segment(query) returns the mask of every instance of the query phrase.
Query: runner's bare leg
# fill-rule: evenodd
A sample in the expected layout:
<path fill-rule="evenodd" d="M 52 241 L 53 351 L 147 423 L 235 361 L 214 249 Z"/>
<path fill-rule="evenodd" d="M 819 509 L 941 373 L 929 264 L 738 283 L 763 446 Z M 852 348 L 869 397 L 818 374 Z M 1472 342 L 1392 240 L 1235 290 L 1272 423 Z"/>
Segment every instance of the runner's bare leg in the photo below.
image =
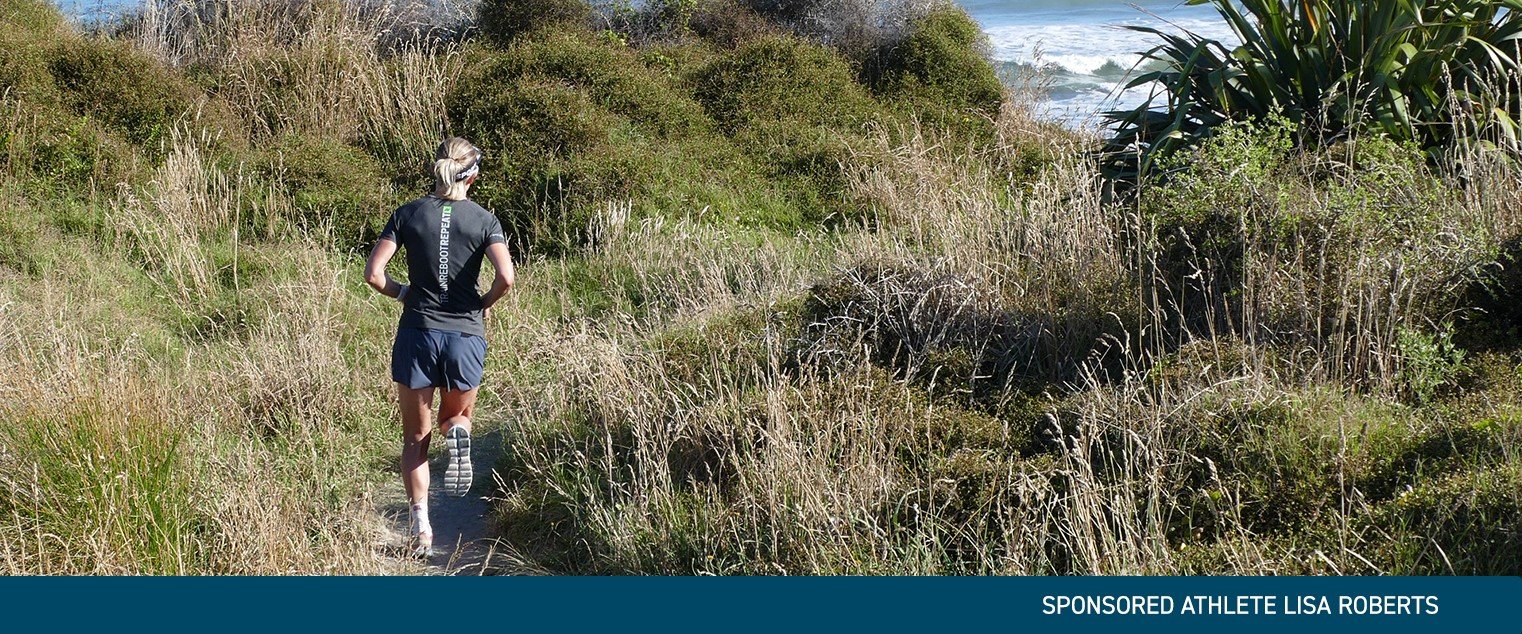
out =
<path fill-rule="evenodd" d="M 442 390 L 439 412 L 440 432 L 447 435 L 449 428 L 457 425 L 463 427 L 468 432 L 472 431 L 471 422 L 479 387 L 466 391 Z"/>
<path fill-rule="evenodd" d="M 431 413 L 434 396 L 434 387 L 414 389 L 398 384 L 399 403 L 403 424 L 403 445 L 401 457 L 401 469 L 404 486 L 410 503 L 426 503 L 430 478 L 428 455 L 432 429 Z"/>

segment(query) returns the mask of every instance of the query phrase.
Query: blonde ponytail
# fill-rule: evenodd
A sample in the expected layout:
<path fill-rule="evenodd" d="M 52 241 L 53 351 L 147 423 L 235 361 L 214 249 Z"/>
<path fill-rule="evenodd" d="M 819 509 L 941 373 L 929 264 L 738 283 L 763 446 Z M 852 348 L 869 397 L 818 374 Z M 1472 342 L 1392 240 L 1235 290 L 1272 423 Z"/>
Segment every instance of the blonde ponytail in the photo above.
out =
<path fill-rule="evenodd" d="M 448 200 L 465 200 L 470 185 L 466 181 L 478 172 L 480 159 L 482 155 L 481 151 L 468 141 L 459 137 L 452 137 L 442 142 L 438 148 L 432 170 L 435 181 L 434 196 Z"/>

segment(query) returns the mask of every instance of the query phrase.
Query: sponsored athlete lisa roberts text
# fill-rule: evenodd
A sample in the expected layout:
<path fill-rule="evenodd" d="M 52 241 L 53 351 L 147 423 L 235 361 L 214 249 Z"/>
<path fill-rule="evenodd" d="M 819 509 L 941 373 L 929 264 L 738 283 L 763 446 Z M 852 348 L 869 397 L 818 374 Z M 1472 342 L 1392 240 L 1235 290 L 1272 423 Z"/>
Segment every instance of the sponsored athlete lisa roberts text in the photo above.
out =
<path fill-rule="evenodd" d="M 1291 596 L 1265 595 L 1212 596 L 1198 595 L 1176 597 L 1169 595 L 1099 595 L 1089 596 L 1049 595 L 1042 598 L 1042 613 L 1046 615 L 1372 615 L 1436 615 L 1439 611 L 1438 596 L 1371 595 L 1342 595 L 1338 596 L 1308 595 Z"/>

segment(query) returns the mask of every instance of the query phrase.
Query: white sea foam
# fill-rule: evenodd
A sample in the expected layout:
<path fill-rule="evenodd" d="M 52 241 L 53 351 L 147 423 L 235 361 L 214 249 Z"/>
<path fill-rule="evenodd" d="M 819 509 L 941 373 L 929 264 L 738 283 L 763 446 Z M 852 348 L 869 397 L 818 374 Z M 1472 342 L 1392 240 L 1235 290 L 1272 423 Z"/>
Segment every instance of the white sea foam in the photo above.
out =
<path fill-rule="evenodd" d="M 1094 74 L 1108 63 L 1123 68 L 1130 68 L 1140 59 L 1139 54 L 1158 44 L 1158 38 L 1152 34 L 1129 30 L 1124 26 L 1153 26 L 1169 32 L 1189 31 L 1209 38 L 1231 40 L 1232 34 L 1224 24 L 1209 20 L 1187 20 L 1170 25 L 1140 20 L 1094 24 L 1015 24 L 987 27 L 986 31 L 994 48 L 995 58 L 1006 61 L 1025 62 L 1039 61 L 1059 66 L 1065 71 L 1076 74 Z"/>
<path fill-rule="evenodd" d="M 1097 123 L 1097 114 L 1104 110 L 1133 107 L 1143 101 L 1149 92 L 1146 87 L 1121 92 L 1130 71 L 1142 60 L 1141 53 L 1160 43 L 1157 36 L 1124 28 L 1128 26 L 1147 26 L 1174 33 L 1192 32 L 1205 37 L 1230 42 L 1235 38 L 1212 8 L 1172 2 L 1139 2 L 1139 8 L 1120 0 L 1080 0 L 1066 3 L 1037 0 L 964 0 L 964 5 L 983 25 L 998 60 L 1028 68 L 1040 68 L 1052 89 L 1045 107 L 1051 116 L 1079 127 Z"/>

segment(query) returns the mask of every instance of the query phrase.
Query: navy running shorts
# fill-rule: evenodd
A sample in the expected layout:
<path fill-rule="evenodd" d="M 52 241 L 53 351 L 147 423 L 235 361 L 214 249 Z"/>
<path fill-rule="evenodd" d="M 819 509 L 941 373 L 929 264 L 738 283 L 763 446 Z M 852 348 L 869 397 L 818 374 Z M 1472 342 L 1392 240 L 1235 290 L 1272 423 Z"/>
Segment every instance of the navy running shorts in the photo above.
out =
<path fill-rule="evenodd" d="M 414 389 L 433 387 L 456 391 L 467 391 L 479 386 L 482 379 L 487 346 L 484 337 L 450 331 L 409 328 L 399 328 L 393 345 L 391 368 L 393 381 Z"/>

